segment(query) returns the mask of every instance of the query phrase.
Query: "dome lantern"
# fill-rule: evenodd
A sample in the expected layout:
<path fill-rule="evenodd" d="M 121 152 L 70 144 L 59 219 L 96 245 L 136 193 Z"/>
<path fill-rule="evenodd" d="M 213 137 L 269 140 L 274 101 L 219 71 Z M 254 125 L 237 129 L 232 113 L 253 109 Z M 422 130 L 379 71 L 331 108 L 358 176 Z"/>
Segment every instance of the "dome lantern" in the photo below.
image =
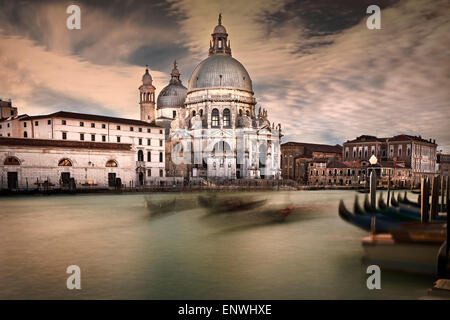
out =
<path fill-rule="evenodd" d="M 225 28 L 222 24 L 222 14 L 220 13 L 219 15 L 218 24 L 214 29 L 213 33 L 212 34 L 212 43 L 210 43 L 209 54 L 209 56 L 216 54 L 223 54 L 231 56 L 231 50 L 230 43 L 227 39 L 228 35 Z"/>

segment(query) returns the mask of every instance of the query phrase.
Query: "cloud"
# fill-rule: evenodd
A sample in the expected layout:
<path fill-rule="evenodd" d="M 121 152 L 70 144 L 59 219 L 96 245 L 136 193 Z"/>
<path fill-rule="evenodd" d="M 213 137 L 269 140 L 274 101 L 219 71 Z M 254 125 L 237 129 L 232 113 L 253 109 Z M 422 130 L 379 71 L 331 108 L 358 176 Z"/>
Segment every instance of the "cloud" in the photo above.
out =
<path fill-rule="evenodd" d="M 82 30 L 70 31 L 65 28 L 65 4 L 49 0 L 43 3 L 30 2 L 24 7 L 5 0 L 0 18 L 0 96 L 12 98 L 22 111 L 33 114 L 64 109 L 75 111 L 80 110 L 130 117 L 138 117 L 137 91 L 143 71 L 142 64 L 149 63 L 158 92 L 168 82 L 172 59 L 177 58 L 185 85 L 194 67 L 206 57 L 212 30 L 217 23 L 217 16 L 220 11 L 231 41 L 233 56 L 243 63 L 251 75 L 258 104 L 269 111 L 269 120 L 282 125 L 286 140 L 336 144 L 363 134 L 386 136 L 402 133 L 417 134 L 435 139 L 444 148 L 450 151 L 450 131 L 446 129 L 450 120 L 449 101 L 448 23 L 450 8 L 445 0 L 428 0 L 378 1 L 382 11 L 382 30 L 368 30 L 365 25 L 367 1 L 345 0 L 337 4 L 333 1 L 230 0 L 226 2 L 205 0 L 130 1 L 80 1 L 82 9 Z"/>

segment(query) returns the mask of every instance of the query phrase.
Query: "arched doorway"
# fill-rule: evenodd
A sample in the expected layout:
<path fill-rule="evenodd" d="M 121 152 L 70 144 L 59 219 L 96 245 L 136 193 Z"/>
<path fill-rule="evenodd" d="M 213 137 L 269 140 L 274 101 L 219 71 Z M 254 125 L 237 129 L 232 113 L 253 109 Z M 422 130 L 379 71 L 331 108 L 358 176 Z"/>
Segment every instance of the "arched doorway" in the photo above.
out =
<path fill-rule="evenodd" d="M 18 172 L 16 171 L 8 171 L 7 173 L 7 177 L 8 189 L 10 190 L 17 189 L 18 187 Z M 7 157 L 4 161 L 4 165 L 7 166 L 20 166 L 20 162 L 19 162 L 18 158 L 10 156 L 11 157 Z"/>
<path fill-rule="evenodd" d="M 68 187 L 70 184 L 70 179 L 71 179 L 70 175 L 70 171 L 63 171 L 65 172 L 61 172 L 60 183 L 61 183 L 63 187 Z M 58 162 L 58 166 L 63 167 L 72 167 L 72 162 L 70 159 L 64 158 Z"/>

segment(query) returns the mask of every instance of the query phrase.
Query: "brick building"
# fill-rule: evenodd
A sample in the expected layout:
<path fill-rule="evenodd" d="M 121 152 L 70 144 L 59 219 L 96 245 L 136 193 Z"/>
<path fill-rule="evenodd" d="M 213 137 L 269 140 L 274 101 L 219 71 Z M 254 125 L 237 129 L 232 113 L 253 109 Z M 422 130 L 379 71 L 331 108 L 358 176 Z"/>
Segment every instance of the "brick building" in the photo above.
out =
<path fill-rule="evenodd" d="M 316 144 L 297 142 L 288 142 L 281 145 L 281 161 L 282 175 L 283 179 L 291 179 L 304 184 L 308 183 L 308 166 L 310 161 L 314 159 L 332 159 L 341 160 L 342 156 L 342 147 L 339 145 L 334 145 Z"/>
<path fill-rule="evenodd" d="M 450 170 L 450 153 L 445 153 L 441 151 L 437 153 L 437 172 L 441 175 L 445 176 L 449 176 Z"/>
<path fill-rule="evenodd" d="M 391 175 L 394 182 L 402 186 L 410 185 L 419 183 L 421 177 L 436 174 L 436 151 L 437 145 L 433 139 L 426 140 L 419 136 L 414 136 L 402 134 L 391 137 L 379 138 L 374 136 L 364 135 L 360 136 L 353 140 L 346 141 L 343 145 L 343 150 L 342 159 L 345 164 L 362 170 L 369 167 L 375 170 L 378 175 L 382 177 Z M 373 154 L 377 157 L 378 162 L 375 166 L 371 167 L 368 161 Z"/>

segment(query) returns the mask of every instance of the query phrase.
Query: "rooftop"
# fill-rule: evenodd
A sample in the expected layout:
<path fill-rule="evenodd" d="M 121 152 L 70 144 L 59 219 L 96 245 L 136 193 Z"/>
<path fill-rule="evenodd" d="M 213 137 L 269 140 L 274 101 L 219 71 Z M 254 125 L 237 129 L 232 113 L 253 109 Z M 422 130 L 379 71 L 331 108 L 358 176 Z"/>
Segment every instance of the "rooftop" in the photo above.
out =
<path fill-rule="evenodd" d="M 115 150 L 125 150 L 123 151 L 131 150 L 131 144 L 121 143 L 96 142 L 80 141 L 62 140 L 40 139 L 18 138 L 4 137 L 0 137 L 0 146 L 20 146 L 43 147 L 52 147 L 69 148 L 92 149 Z"/>
<path fill-rule="evenodd" d="M 106 116 L 99 115 L 78 113 L 63 111 L 59 111 L 57 112 L 45 115 L 30 116 L 26 115 L 22 115 L 20 119 L 22 121 L 38 119 L 47 118 L 51 118 L 56 117 L 63 118 L 76 119 L 98 121 L 109 122 L 127 124 L 150 127 L 159 127 L 154 121 L 150 123 L 143 121 L 139 120 L 122 118 Z"/>
<path fill-rule="evenodd" d="M 282 147 L 285 146 L 302 146 L 310 152 L 316 152 L 335 153 L 342 153 L 342 146 L 338 145 L 315 144 L 311 143 L 295 142 L 286 142 L 281 145 Z"/>

